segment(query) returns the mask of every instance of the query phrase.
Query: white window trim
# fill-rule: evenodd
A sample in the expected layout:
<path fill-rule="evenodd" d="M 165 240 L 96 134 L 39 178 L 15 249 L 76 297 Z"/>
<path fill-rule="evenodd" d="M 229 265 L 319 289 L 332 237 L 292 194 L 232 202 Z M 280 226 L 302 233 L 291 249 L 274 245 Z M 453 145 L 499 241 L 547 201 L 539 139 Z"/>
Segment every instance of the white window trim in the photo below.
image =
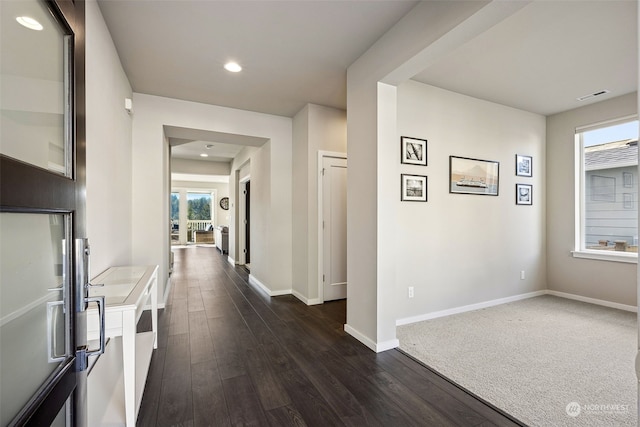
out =
<path fill-rule="evenodd" d="M 605 261 L 638 264 L 638 253 L 620 252 L 606 252 L 594 250 L 583 249 L 582 239 L 584 235 L 585 217 L 584 209 L 585 203 L 584 197 L 585 187 L 584 153 L 582 145 L 582 133 L 588 131 L 636 120 L 638 120 L 638 115 L 631 115 L 620 118 L 601 122 L 592 125 L 577 127 L 575 131 L 575 169 L 577 176 L 575 180 L 575 218 L 574 222 L 575 228 L 574 238 L 575 236 L 574 250 L 570 252 L 574 258 L 588 259 Z"/>
<path fill-rule="evenodd" d="M 600 251 L 588 250 L 575 250 L 571 252 L 574 258 L 588 259 L 605 261 L 637 264 L 638 260 L 637 253 L 621 252 L 615 252 L 607 251 L 609 252 Z"/>

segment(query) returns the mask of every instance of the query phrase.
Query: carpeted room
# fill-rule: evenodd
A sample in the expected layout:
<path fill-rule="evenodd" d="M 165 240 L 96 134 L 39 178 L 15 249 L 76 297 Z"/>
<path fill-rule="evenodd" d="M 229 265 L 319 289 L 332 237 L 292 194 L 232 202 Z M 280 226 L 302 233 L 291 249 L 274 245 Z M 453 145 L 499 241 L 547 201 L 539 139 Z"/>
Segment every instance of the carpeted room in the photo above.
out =
<path fill-rule="evenodd" d="M 599 238 L 588 235 L 583 226 L 578 232 L 585 244 L 576 243 L 576 182 L 561 164 L 573 163 L 575 131 L 586 123 L 598 123 L 610 117 L 627 118 L 636 132 L 627 139 L 637 141 L 636 96 L 632 94 L 545 118 L 546 156 L 533 155 L 535 174 L 530 180 L 553 181 L 552 187 L 534 181 L 535 207 L 519 206 L 507 196 L 501 203 L 485 196 L 435 193 L 433 197 L 440 205 L 423 212 L 414 212 L 414 207 L 401 207 L 400 214 L 408 223 L 422 224 L 414 214 L 427 215 L 425 224 L 413 226 L 410 247 L 423 256 L 399 271 L 401 282 L 415 285 L 415 298 L 409 300 L 397 322 L 397 335 L 402 350 L 476 395 L 530 426 L 562 425 L 573 426 L 611 425 L 637 425 L 637 384 L 634 369 L 638 330 L 636 316 L 636 255 L 632 252 L 618 252 L 612 244 L 597 250 L 586 241 Z M 413 84 L 401 87 L 398 98 L 401 112 L 408 105 L 428 109 L 434 99 L 441 105 L 446 102 L 465 113 L 464 108 L 475 108 L 485 114 L 484 122 L 497 127 L 504 125 L 495 117 L 502 107 L 475 100 L 461 99 L 460 95 Z M 501 185 L 511 187 L 518 179 L 510 167 L 502 169 Z M 637 230 L 636 215 L 630 227 L 628 247 L 633 251 Z M 471 217 L 465 224 L 460 215 L 481 209 L 484 214 Z M 445 157 L 441 147 L 433 147 L 434 157 Z M 435 164 L 434 171 L 446 174 L 446 165 Z M 433 124 L 428 130 L 440 138 L 438 126 Z M 503 165 L 512 161 L 506 153 L 500 160 Z M 524 116 L 519 126 L 531 119 L 535 124 L 535 118 Z M 414 239 L 423 233 L 432 239 Z M 619 191 L 626 191 L 623 183 L 620 178 Z M 617 195 L 614 199 L 622 206 L 623 200 Z M 517 272 L 516 265 L 528 265 Z M 429 224 L 438 224 L 437 231 Z"/>
<path fill-rule="evenodd" d="M 634 371 L 637 330 L 636 313 L 547 295 L 397 327 L 400 349 L 474 394 L 529 426 L 633 426 L 637 425 L 637 384 Z"/>
<path fill-rule="evenodd" d="M 634 361 L 637 344 L 636 254 L 614 254 L 617 258 L 590 255 L 576 240 L 580 214 L 576 207 L 576 130 L 614 120 L 636 120 L 638 108 L 636 93 L 614 97 L 586 106 L 543 114 L 540 130 L 534 116 L 518 115 L 517 111 L 442 90 L 434 78 L 456 70 L 445 63 L 420 85 L 413 82 L 398 88 L 398 126 L 400 134 L 428 140 L 429 166 L 422 171 L 429 178 L 428 206 L 400 203 L 397 214 L 399 223 L 412 225 L 398 232 L 397 278 L 399 299 L 396 320 L 400 348 L 458 381 L 483 398 L 508 411 L 518 412 L 513 403 L 532 410 L 532 414 L 512 414 L 528 425 L 636 425 L 636 385 Z M 448 157 L 452 155 L 500 162 L 500 189 L 498 198 L 447 193 Z M 516 176 L 514 161 L 516 153 L 533 157 L 533 177 Z M 625 189 L 622 177 L 617 180 L 614 200 L 623 209 L 624 193 L 633 193 L 632 210 L 637 209 L 637 182 Z M 541 298 L 558 311 L 542 316 L 523 317 L 526 311 L 517 304 L 537 306 Z M 532 206 L 516 205 L 514 186 L 523 183 L 533 186 Z M 495 63 L 510 63 L 520 57 L 491 50 Z M 489 322 L 490 305 L 508 303 L 495 307 L 499 320 Z M 535 342 L 529 329 L 555 341 Z M 628 246 L 637 245 L 637 229 L 629 234 Z M 556 369 L 568 360 L 567 367 L 558 371 L 571 374 L 561 380 Z M 597 326 L 575 327 L 583 321 L 597 321 Z M 588 386 L 596 387 L 592 395 L 581 394 Z M 531 378 L 526 380 L 524 367 L 532 368 Z M 409 167 L 400 165 L 397 172 L 406 174 Z M 482 51 L 477 44 L 469 46 L 468 51 Z M 412 287 L 414 298 L 407 297 L 407 287 Z M 559 301 L 571 307 L 558 310 Z M 513 303 L 521 297 L 539 297 Z M 482 311 L 459 314 L 469 308 Z M 574 401 L 579 405 L 580 414 L 571 405 Z M 515 355 L 505 356 L 508 349 L 515 350 Z M 543 62 L 553 64 L 553 54 Z M 606 249 L 613 252 L 611 237 Z M 635 8 L 628 19 L 638 17 Z M 425 320 L 425 332 L 417 326 Z M 499 383 L 511 377 L 513 384 Z M 637 215 L 630 220 L 637 228 Z M 525 394 L 515 393 L 522 386 Z"/>

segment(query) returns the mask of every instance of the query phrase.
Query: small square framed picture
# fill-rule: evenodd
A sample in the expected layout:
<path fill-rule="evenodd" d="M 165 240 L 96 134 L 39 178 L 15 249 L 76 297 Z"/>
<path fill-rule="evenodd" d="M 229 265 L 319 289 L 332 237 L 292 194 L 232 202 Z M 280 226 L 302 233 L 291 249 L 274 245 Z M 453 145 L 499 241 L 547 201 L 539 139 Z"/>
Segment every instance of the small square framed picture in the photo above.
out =
<path fill-rule="evenodd" d="M 427 202 L 427 176 L 415 175 L 401 174 L 401 201 L 410 201 Z"/>
<path fill-rule="evenodd" d="M 532 157 L 528 156 L 520 155 L 516 154 L 516 176 L 532 177 Z"/>
<path fill-rule="evenodd" d="M 516 184 L 516 205 L 532 205 L 532 185 L 528 184 Z"/>
<path fill-rule="evenodd" d="M 409 164 L 427 166 L 427 140 L 403 136 L 401 138 L 401 164 Z"/>

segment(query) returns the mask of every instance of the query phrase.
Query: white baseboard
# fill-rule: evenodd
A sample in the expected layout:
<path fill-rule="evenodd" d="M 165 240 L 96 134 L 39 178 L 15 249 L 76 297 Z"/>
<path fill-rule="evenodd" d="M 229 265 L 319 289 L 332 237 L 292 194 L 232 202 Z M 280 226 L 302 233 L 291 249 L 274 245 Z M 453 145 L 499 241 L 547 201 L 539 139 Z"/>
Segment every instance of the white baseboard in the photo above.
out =
<path fill-rule="evenodd" d="M 598 305 L 622 310 L 632 312 L 637 312 L 638 308 L 634 306 L 611 302 L 609 301 L 591 298 L 578 295 L 555 291 L 551 290 L 547 290 L 546 293 L 550 295 L 579 301 Z"/>
<path fill-rule="evenodd" d="M 322 304 L 322 301 L 318 298 L 310 299 L 303 296 L 302 294 L 295 290 L 292 290 L 292 294 L 298 299 L 307 305 L 315 305 Z"/>
<path fill-rule="evenodd" d="M 395 348 L 399 346 L 399 340 L 395 339 L 379 343 L 374 342 L 374 341 L 348 324 L 344 324 L 344 329 L 348 334 L 352 336 L 372 350 L 377 353 L 381 352 Z"/>
<path fill-rule="evenodd" d="M 229 257 L 228 255 L 227 260 L 231 265 L 235 267 L 235 261 L 230 255 Z"/>
<path fill-rule="evenodd" d="M 398 319 L 396 321 L 396 326 L 400 326 L 418 322 L 481 309 L 530 298 L 545 295 L 551 295 L 559 297 L 598 305 L 632 312 L 638 312 L 637 307 L 613 302 L 586 297 L 578 295 L 550 290 L 544 290 L 533 292 L 469 305 L 425 314 L 416 316 Z"/>
<path fill-rule="evenodd" d="M 547 294 L 547 290 L 542 290 L 529 293 L 517 295 L 509 297 L 497 299 L 469 305 L 443 310 L 416 316 L 398 319 L 396 321 L 396 326 L 400 326 L 418 322 L 447 316 L 490 307 L 507 303 L 539 296 Z"/>
<path fill-rule="evenodd" d="M 248 279 L 249 283 L 254 285 L 258 287 L 268 295 L 274 297 L 272 296 L 288 295 L 292 294 L 292 289 L 285 290 L 273 291 L 269 289 L 269 287 L 264 284 L 254 276 L 250 273 Z"/>

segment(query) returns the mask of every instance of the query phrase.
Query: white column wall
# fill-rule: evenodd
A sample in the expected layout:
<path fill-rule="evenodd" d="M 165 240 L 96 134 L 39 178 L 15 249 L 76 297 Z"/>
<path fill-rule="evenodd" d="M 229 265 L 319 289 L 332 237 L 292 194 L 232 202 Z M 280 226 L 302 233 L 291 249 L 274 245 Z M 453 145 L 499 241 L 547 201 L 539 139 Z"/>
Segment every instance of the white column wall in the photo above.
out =
<path fill-rule="evenodd" d="M 98 6 L 95 0 L 89 0 L 86 4 L 86 106 L 87 146 L 86 156 L 87 168 L 86 196 L 87 218 L 87 233 L 91 246 L 91 278 L 112 266 L 132 264 L 133 260 L 132 251 L 132 157 L 132 117 L 124 109 L 125 98 L 132 98 L 132 90 Z"/>
<path fill-rule="evenodd" d="M 386 228 L 381 236 L 384 225 L 381 221 L 394 217 L 380 198 L 389 193 L 387 181 L 380 183 L 379 172 L 387 177 L 383 156 L 387 156 L 386 142 L 379 139 L 389 137 L 395 110 L 391 105 L 392 88 L 377 85 L 382 82 L 393 87 L 401 84 L 434 61 L 519 10 L 527 2 L 488 2 L 461 1 L 457 2 L 421 2 L 347 69 L 347 93 L 349 178 L 347 195 L 349 207 L 348 214 L 348 272 L 347 331 L 374 350 L 381 351 L 392 347 L 396 344 L 394 321 L 397 315 L 396 299 L 388 296 L 397 291 L 395 281 L 387 281 L 393 274 L 393 268 L 384 255 L 388 253 Z"/>

